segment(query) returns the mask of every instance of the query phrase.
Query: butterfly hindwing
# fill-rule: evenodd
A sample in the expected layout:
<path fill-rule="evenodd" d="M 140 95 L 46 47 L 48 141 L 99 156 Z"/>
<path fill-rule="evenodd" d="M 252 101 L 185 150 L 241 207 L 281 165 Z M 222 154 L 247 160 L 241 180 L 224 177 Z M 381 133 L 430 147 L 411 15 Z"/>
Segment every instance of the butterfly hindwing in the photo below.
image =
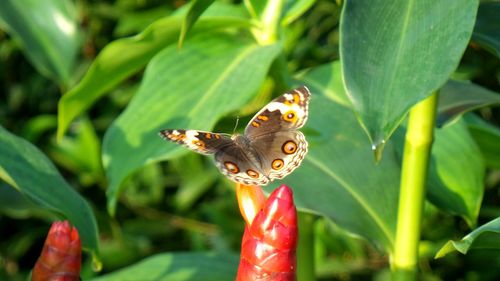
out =
<path fill-rule="evenodd" d="M 252 141 L 252 146 L 256 148 L 256 152 L 260 160 L 263 171 L 266 171 L 266 176 L 271 181 L 275 179 L 280 179 L 289 174 L 300 165 L 306 154 L 308 145 L 304 135 L 299 131 L 283 131 L 260 136 Z"/>
<path fill-rule="evenodd" d="M 258 163 L 254 158 L 252 153 L 250 152 L 251 148 L 244 150 L 240 146 L 235 143 L 234 145 L 224 147 L 215 154 L 215 162 L 220 171 L 231 180 L 248 185 L 265 185 L 269 182 L 269 178 L 266 177 L 264 172 Z"/>

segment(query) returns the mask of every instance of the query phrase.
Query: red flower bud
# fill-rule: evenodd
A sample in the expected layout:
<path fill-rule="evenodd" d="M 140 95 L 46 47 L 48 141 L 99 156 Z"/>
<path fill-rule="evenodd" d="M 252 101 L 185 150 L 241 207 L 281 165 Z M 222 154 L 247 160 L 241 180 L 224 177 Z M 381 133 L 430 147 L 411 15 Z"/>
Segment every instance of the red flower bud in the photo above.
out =
<path fill-rule="evenodd" d="M 251 224 L 246 226 L 244 235 L 242 241 L 242 245 L 239 268 L 236 280 L 239 281 L 261 280 L 278 281 L 285 281 L 296 280 L 296 248 L 298 235 L 297 226 L 297 217 L 291 189 L 283 185 L 272 193 L 263 206 L 259 213 L 256 215 Z"/>
<path fill-rule="evenodd" d="M 66 220 L 62 222 L 54 222 L 51 227 L 48 234 L 41 254 L 34 267 L 32 274 L 32 281 L 76 281 L 80 280 L 81 258 L 81 242 L 76 228 L 72 228 Z"/>

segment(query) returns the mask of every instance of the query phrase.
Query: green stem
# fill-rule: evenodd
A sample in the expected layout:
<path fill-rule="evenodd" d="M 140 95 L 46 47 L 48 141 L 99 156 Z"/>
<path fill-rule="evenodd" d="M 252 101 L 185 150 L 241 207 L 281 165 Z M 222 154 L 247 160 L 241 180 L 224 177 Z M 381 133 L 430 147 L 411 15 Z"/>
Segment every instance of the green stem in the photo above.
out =
<path fill-rule="evenodd" d="M 421 228 L 421 221 L 423 206 L 425 198 L 425 189 L 430 153 L 433 140 L 433 134 L 435 122 L 437 98 L 437 92 L 433 94 L 413 107 L 410 112 L 405 142 L 403 157 L 398 216 L 395 245 L 392 263 L 394 275 L 393 280 L 416 280 L 417 276 L 418 250 Z"/>
<path fill-rule="evenodd" d="M 284 0 L 269 0 L 266 4 L 260 16 L 260 23 L 259 27 L 253 30 L 256 40 L 262 45 L 275 44 L 278 40 L 278 34 L 282 12 L 284 5 Z"/>
<path fill-rule="evenodd" d="M 297 280 L 316 280 L 315 273 L 314 250 L 314 223 L 316 219 L 316 216 L 308 213 L 298 212 L 298 221 L 299 237 L 297 251 Z"/>

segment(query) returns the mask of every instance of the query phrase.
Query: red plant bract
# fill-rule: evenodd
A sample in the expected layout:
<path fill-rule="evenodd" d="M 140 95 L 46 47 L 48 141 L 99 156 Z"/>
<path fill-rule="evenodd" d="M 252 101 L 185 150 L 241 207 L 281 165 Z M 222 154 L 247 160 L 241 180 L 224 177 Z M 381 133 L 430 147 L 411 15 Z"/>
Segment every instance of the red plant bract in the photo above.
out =
<path fill-rule="evenodd" d="M 81 243 L 77 229 L 70 226 L 69 222 L 64 221 L 62 222 L 54 222 L 51 227 L 47 236 L 42 252 L 33 269 L 32 276 L 32 281 L 76 281 L 80 280 L 81 258 Z"/>
<path fill-rule="evenodd" d="M 258 214 L 256 215 L 251 224 L 246 226 L 242 242 L 242 246 L 240 260 L 236 281 L 262 280 L 277 281 L 285 281 L 296 280 L 296 247 L 298 235 L 297 224 L 297 217 L 291 189 L 284 185 L 282 185 L 271 194 Z"/>

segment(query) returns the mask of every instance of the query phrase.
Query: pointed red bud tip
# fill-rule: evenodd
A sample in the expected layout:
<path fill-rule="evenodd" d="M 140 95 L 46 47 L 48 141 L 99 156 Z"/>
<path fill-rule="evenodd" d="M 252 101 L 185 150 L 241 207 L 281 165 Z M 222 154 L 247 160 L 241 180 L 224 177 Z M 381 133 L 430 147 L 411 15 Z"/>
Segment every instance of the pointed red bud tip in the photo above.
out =
<path fill-rule="evenodd" d="M 236 193 L 240 212 L 245 221 L 247 225 L 250 225 L 255 217 L 262 207 L 266 199 L 264 194 L 262 190 L 259 186 L 250 186 L 238 183 L 236 187 Z"/>
<path fill-rule="evenodd" d="M 282 185 L 272 193 L 264 204 L 262 209 L 255 217 L 251 225 L 246 227 L 242 241 L 242 245 L 240 263 L 238 270 L 237 281 L 258 280 L 281 281 L 296 280 L 296 248 L 298 236 L 297 223 L 297 216 L 291 189 L 284 185 Z"/>
<path fill-rule="evenodd" d="M 51 227 L 48 234 L 41 254 L 35 265 L 32 274 L 32 281 L 76 281 L 80 280 L 81 258 L 81 243 L 77 229 L 73 227 L 66 221 L 54 222 Z"/>

